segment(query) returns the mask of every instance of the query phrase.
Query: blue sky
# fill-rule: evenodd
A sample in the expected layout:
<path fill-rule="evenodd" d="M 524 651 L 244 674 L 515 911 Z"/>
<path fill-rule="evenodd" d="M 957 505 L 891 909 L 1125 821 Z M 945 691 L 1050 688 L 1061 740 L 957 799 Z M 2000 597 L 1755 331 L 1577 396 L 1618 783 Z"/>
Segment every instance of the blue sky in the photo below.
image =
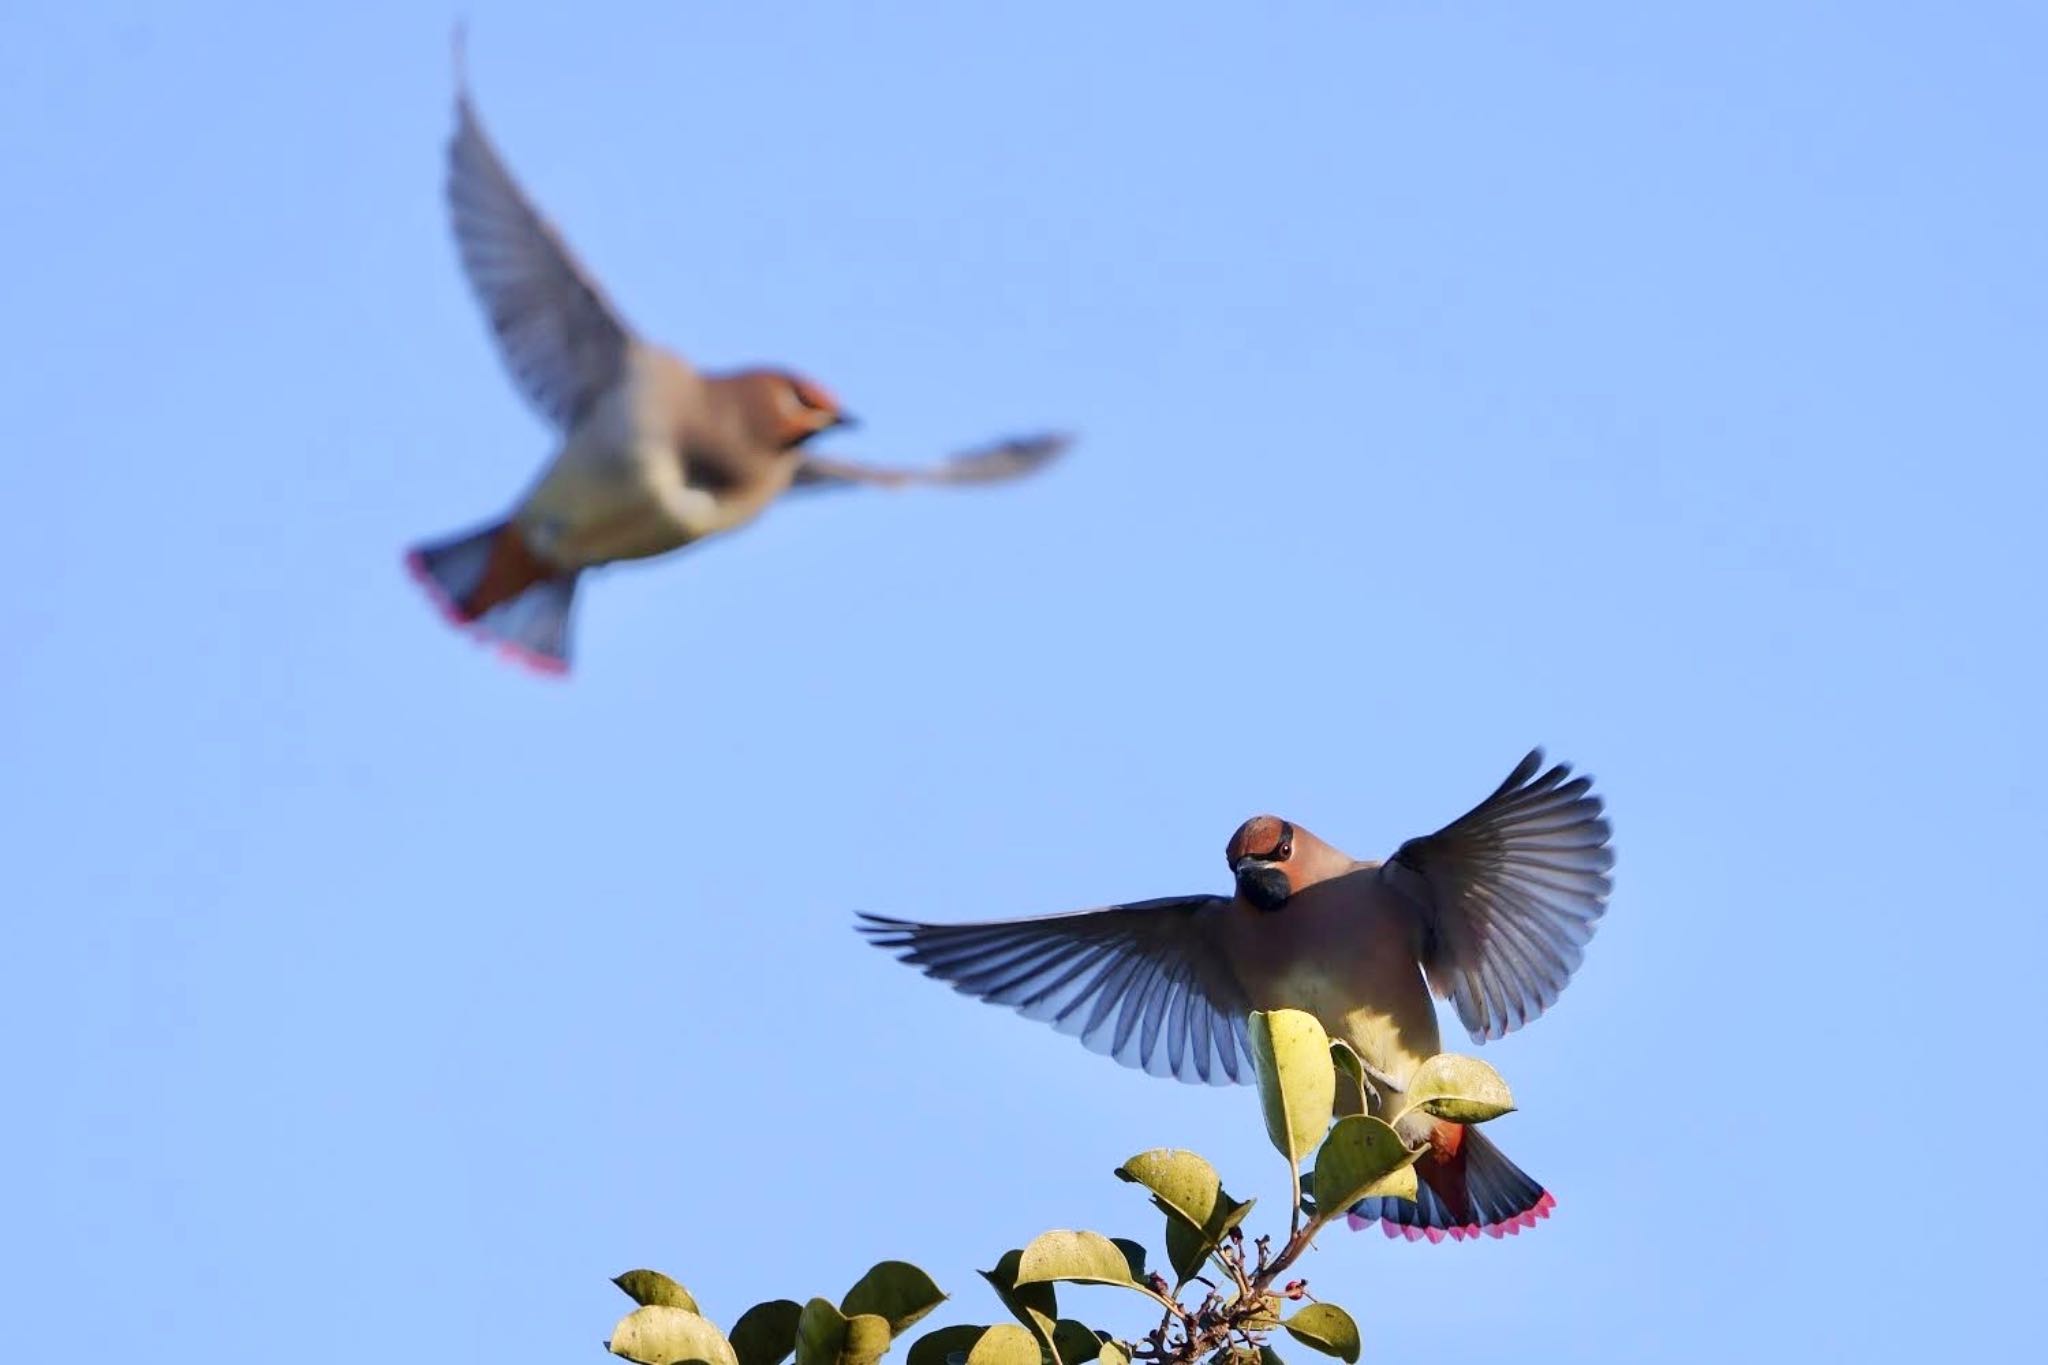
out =
<path fill-rule="evenodd" d="M 1155 1234 L 1153 1217 L 1109 1169 L 1142 1147 L 1194 1145 L 1271 1207 L 1282 1182 L 1249 1095 L 1150 1080 L 920 978 L 855 940 L 856 907 L 934 919 L 1032 913 L 1226 885 L 1222 844 L 1244 816 L 1275 809 L 1370 857 L 1466 808 L 1536 742 L 1597 774 L 1617 827 L 1617 894 L 1583 971 L 1549 1017 L 1487 1050 L 1523 1104 L 1494 1135 L 1560 1198 L 1556 1217 L 1513 1242 L 1434 1247 L 1337 1234 L 1306 1268 L 1314 1289 L 1357 1307 L 1378 1360 L 1916 1359 L 2012 1346 L 2034 1289 L 2044 842 L 2042 407 L 2048 328 L 2039 7 L 1509 5 L 757 4 L 469 5 L 476 98 L 507 158 L 638 325 L 711 366 L 774 358 L 816 373 L 868 421 L 846 452 L 906 461 L 1048 422 L 1085 435 L 1066 464 L 1003 491 L 818 498 L 675 561 L 603 575 L 583 596 L 576 679 L 539 683 L 449 633 L 399 570 L 401 546 L 499 511 L 548 444 L 504 378 L 458 273 L 439 198 L 451 16 L 430 6 L 10 5 L 0 20 L 0 239 L 9 254 L 0 723 L 11 933 L 0 966 L 5 1335 L 21 1360 L 95 1342 L 166 1365 L 270 1358 L 589 1362 L 623 1302 L 605 1276 L 644 1263 L 682 1277 L 722 1323 L 759 1297 L 837 1293 L 882 1255 L 926 1264 L 971 1321 L 999 1312 L 971 1271 L 1047 1226 Z M 1143 1322 L 1106 1290 L 1069 1305 L 1119 1331 Z"/>

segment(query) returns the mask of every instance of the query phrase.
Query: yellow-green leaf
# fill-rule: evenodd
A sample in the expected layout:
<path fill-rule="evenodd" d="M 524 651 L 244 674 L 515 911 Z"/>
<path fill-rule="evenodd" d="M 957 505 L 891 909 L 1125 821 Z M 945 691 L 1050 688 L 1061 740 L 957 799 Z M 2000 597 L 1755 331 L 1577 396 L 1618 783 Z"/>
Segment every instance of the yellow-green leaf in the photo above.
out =
<path fill-rule="evenodd" d="M 1277 1294 L 1267 1293 L 1259 1296 L 1255 1307 L 1242 1321 L 1247 1330 L 1255 1332 L 1266 1332 L 1279 1325 L 1281 1306 L 1281 1301 Z"/>
<path fill-rule="evenodd" d="M 1103 1343 L 1098 1357 L 1099 1365 L 1130 1365 L 1130 1355 L 1121 1343 L 1113 1341 Z"/>
<path fill-rule="evenodd" d="M 1133 1156 L 1114 1172 L 1125 1181 L 1140 1184 L 1152 1192 L 1156 1203 L 1165 1211 L 1178 1214 L 1194 1228 L 1219 1234 L 1228 1229 L 1224 1220 L 1231 1211 L 1250 1206 L 1238 1204 L 1223 1192 L 1217 1173 L 1211 1164 L 1194 1152 L 1170 1149 L 1156 1149 Z"/>
<path fill-rule="evenodd" d="M 1005 1253 L 993 1270 L 980 1272 L 995 1291 L 1007 1310 L 1017 1317 L 1048 1352 L 1053 1350 L 1053 1331 L 1058 1316 L 1055 1290 L 1051 1283 L 1019 1283 L 1018 1278 L 1023 1251 L 1014 1249 Z"/>
<path fill-rule="evenodd" d="M 1203 1365 L 1265 1365 L 1267 1357 L 1262 1353 L 1267 1349 L 1262 1346 L 1257 1348 L 1238 1345 L 1229 1345 L 1218 1350 L 1207 1358 Z"/>
<path fill-rule="evenodd" d="M 1107 1237 L 1093 1232 L 1058 1229 L 1041 1234 L 1022 1250 L 1016 1278 L 1018 1285 L 1063 1281 L 1130 1286 L 1134 1281 L 1126 1253 Z"/>
<path fill-rule="evenodd" d="M 907 1262 L 891 1260 L 876 1264 L 848 1292 L 839 1307 L 846 1315 L 873 1314 L 886 1318 L 893 1333 L 900 1334 L 932 1311 L 947 1297 L 923 1270 Z"/>
<path fill-rule="evenodd" d="M 1040 1344 L 1030 1331 L 1008 1324 L 998 1324 L 987 1329 L 968 1352 L 965 1365 L 1041 1365 Z"/>
<path fill-rule="evenodd" d="M 1120 1179 L 1144 1186 L 1153 1193 L 1155 1206 L 1167 1215 L 1166 1246 L 1169 1260 L 1182 1284 L 1198 1272 L 1219 1241 L 1247 1215 L 1254 1201 L 1237 1202 L 1224 1192 L 1213 1166 L 1194 1152 L 1156 1148 L 1134 1156 L 1115 1171 Z"/>
<path fill-rule="evenodd" d="M 1282 1325 L 1296 1340 L 1322 1353 L 1340 1358 L 1349 1365 L 1355 1365 L 1360 1356 L 1361 1342 L 1356 1324 L 1345 1310 L 1329 1303 L 1314 1303 L 1308 1305 Z"/>
<path fill-rule="evenodd" d="M 887 1320 L 872 1314 L 847 1315 L 823 1298 L 813 1298 L 802 1307 L 797 1323 L 796 1346 L 797 1365 L 871 1365 L 887 1351 L 891 1341 Z"/>
<path fill-rule="evenodd" d="M 732 1346 L 713 1324 L 693 1311 L 668 1305 L 642 1305 L 617 1323 L 606 1346 L 612 1353 L 644 1365 L 683 1365 L 692 1361 L 701 1365 L 739 1365 Z"/>
<path fill-rule="evenodd" d="M 665 1274 L 649 1269 L 634 1269 L 615 1277 L 613 1283 L 638 1304 L 675 1307 L 701 1314 L 701 1308 L 686 1288 Z"/>
<path fill-rule="evenodd" d="M 802 1307 L 789 1299 L 778 1299 L 754 1305 L 741 1315 L 727 1335 L 740 1365 L 778 1365 L 793 1352 Z"/>
<path fill-rule="evenodd" d="M 1326 1032 L 1313 1015 L 1295 1009 L 1251 1013 L 1247 1026 L 1268 1134 L 1275 1147 L 1297 1170 L 1305 1156 L 1319 1144 L 1330 1123 L 1335 1099 L 1335 1075 Z"/>
<path fill-rule="evenodd" d="M 1326 1221 L 1339 1215 L 1362 1198 L 1389 1196 L 1412 1200 L 1416 1197 L 1416 1179 L 1412 1167 L 1416 1154 L 1408 1150 L 1394 1129 L 1380 1119 L 1352 1114 L 1337 1121 L 1319 1151 L 1311 1183 L 1318 1218 Z"/>
<path fill-rule="evenodd" d="M 889 1349 L 893 1339 L 887 1320 L 878 1315 L 864 1313 L 847 1316 L 846 1344 L 840 1357 L 840 1365 L 870 1365 L 881 1358 Z"/>
<path fill-rule="evenodd" d="M 936 1329 L 919 1338 L 911 1347 L 906 1357 L 905 1365 L 962 1365 L 966 1356 L 988 1327 L 977 1325 L 955 1325 Z"/>
<path fill-rule="evenodd" d="M 1431 1058 L 1418 1068 L 1407 1086 L 1405 1104 L 1410 1109 L 1418 1108 L 1438 1118 L 1464 1124 L 1481 1124 L 1515 1109 L 1511 1090 L 1493 1067 L 1477 1059 L 1453 1054 L 1443 1054 Z"/>

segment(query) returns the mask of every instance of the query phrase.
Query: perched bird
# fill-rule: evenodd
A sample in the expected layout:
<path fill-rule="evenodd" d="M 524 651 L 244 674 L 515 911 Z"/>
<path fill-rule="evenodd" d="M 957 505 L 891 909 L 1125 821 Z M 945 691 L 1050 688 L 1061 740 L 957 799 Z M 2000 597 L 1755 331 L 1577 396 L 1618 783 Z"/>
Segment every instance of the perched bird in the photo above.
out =
<path fill-rule="evenodd" d="M 1236 894 L 1178 896 L 1048 917 L 938 925 L 863 914 L 860 929 L 875 943 L 961 991 L 1078 1035 L 1088 1047 L 1155 1075 L 1216 1084 L 1254 1080 L 1245 1024 L 1249 1011 L 1291 1008 L 1312 1012 L 1332 1036 L 1350 1042 L 1394 1102 L 1419 1064 L 1442 1050 L 1431 993 L 1449 1000 L 1474 1040 L 1495 1039 L 1533 1020 L 1556 1000 L 1578 965 L 1610 894 L 1610 827 L 1590 780 L 1562 764 L 1545 769 L 1540 749 L 1529 754 L 1487 800 L 1436 833 L 1407 841 L 1385 863 L 1355 860 L 1302 827 L 1268 814 L 1240 825 L 1225 848 Z M 1350 1211 L 1353 1227 L 1381 1219 L 1389 1235 L 1430 1238 L 1512 1233 L 1547 1215 L 1555 1200 L 1478 1130 L 1415 1113 L 1401 1122 L 1402 1137 L 1427 1148 L 1417 1162 L 1419 1199 L 1366 1199 Z"/>
<path fill-rule="evenodd" d="M 448 617 L 543 672 L 567 671 L 573 599 L 581 572 L 604 563 L 657 556 L 745 525 L 788 489 L 859 485 L 979 484 L 1034 471 L 1065 448 L 1065 438 L 1046 436 L 1006 442 L 921 469 L 880 468 L 808 452 L 807 442 L 852 421 L 824 387 L 786 369 L 752 369 L 717 375 L 700 372 L 676 354 L 642 339 L 628 326 L 506 169 L 478 122 L 463 77 L 457 33 L 457 127 L 450 145 L 447 193 L 464 270 L 491 323 L 504 361 L 527 398 L 562 434 L 554 459 L 507 517 L 469 532 L 409 550 L 407 565 Z"/>

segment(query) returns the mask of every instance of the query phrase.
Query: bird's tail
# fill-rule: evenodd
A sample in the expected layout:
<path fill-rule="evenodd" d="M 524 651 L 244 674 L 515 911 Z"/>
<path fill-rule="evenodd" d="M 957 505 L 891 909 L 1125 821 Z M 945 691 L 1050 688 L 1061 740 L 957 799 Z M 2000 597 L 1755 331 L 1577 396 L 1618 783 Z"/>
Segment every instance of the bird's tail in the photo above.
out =
<path fill-rule="evenodd" d="M 1376 1198 L 1361 1201 L 1349 1211 L 1348 1222 L 1355 1229 L 1380 1221 L 1387 1235 L 1439 1242 L 1447 1235 L 1457 1241 L 1483 1232 L 1494 1238 L 1515 1234 L 1550 1214 L 1555 1198 L 1504 1156 L 1477 1128 L 1441 1123 L 1430 1151 L 1417 1160 L 1418 1199 Z"/>
<path fill-rule="evenodd" d="M 413 547 L 406 555 L 406 565 L 450 623 L 498 646 L 507 656 L 537 671 L 560 675 L 568 670 L 571 616 L 578 572 L 561 570 L 538 557 L 512 522 L 500 522 L 470 533 Z"/>

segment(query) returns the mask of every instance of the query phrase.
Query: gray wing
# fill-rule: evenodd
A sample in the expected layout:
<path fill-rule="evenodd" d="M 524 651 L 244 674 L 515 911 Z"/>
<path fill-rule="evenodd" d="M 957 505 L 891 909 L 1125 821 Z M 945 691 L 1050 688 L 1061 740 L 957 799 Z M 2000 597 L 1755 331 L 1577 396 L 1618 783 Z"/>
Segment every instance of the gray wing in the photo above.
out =
<path fill-rule="evenodd" d="M 552 228 L 527 199 L 487 139 L 464 89 L 457 98 L 457 127 L 450 144 L 447 192 L 453 227 L 465 272 L 491 324 L 507 367 L 531 403 L 560 429 L 567 430 L 622 376 L 631 333 Z"/>
<path fill-rule="evenodd" d="M 1417 907 L 1423 923 L 1423 966 L 1434 993 L 1453 1002 L 1461 1021 L 1476 1040 L 1496 1039 L 1534 1019 L 1555 1002 L 1579 964 L 1611 892 L 1611 830 L 1589 776 L 1572 777 L 1563 763 L 1544 771 L 1541 749 L 1532 751 L 1491 796 L 1465 815 L 1432 835 L 1408 841 L 1384 867 L 1382 875 Z"/>
<path fill-rule="evenodd" d="M 1035 472 L 1064 452 L 1072 443 L 1068 436 L 1049 434 L 1005 441 L 989 447 L 956 455 L 938 464 L 916 468 L 890 468 L 820 456 L 806 458 L 797 470 L 792 487 L 807 488 L 846 487 L 860 485 L 899 487 L 914 485 L 969 485 L 1002 482 Z"/>
<path fill-rule="evenodd" d="M 959 990 L 1077 1036 L 1092 1050 L 1156 1075 L 1212 1084 L 1248 1083 L 1255 1079 L 1244 1028 L 1250 1004 L 1216 941 L 1215 925 L 1229 899 L 1213 896 L 1166 898 L 1076 913 L 1018 920 L 936 925 L 862 914 L 859 930 L 878 946 Z"/>

